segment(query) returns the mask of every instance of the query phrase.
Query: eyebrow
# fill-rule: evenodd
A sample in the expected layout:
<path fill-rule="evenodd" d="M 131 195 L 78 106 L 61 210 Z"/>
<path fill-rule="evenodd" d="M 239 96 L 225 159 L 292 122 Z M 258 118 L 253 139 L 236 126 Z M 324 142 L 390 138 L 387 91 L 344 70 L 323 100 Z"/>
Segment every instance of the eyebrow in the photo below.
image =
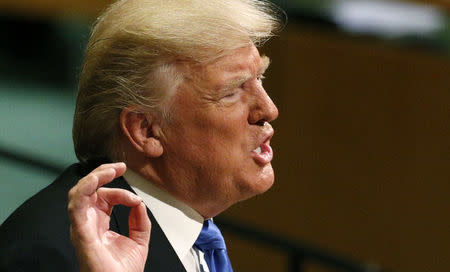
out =
<path fill-rule="evenodd" d="M 224 88 L 221 89 L 225 90 L 232 89 L 241 85 L 245 82 L 253 77 L 254 76 L 250 74 L 246 74 L 246 75 L 233 79 L 233 80 L 225 85 Z M 261 57 L 261 61 L 260 66 L 258 70 L 258 75 L 262 74 L 266 71 L 270 64 L 270 58 L 264 55 L 262 56 Z"/>

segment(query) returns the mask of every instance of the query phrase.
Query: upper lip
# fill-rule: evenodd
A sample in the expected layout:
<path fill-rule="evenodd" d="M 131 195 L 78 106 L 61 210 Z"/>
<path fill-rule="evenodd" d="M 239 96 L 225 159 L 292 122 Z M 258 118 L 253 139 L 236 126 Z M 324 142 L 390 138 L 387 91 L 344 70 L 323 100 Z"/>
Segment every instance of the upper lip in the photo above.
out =
<path fill-rule="evenodd" d="M 255 149 L 259 147 L 263 144 L 265 143 L 269 143 L 271 138 L 272 138 L 274 134 L 274 130 L 270 124 L 263 126 L 264 129 L 262 133 L 261 134 L 258 146 Z"/>

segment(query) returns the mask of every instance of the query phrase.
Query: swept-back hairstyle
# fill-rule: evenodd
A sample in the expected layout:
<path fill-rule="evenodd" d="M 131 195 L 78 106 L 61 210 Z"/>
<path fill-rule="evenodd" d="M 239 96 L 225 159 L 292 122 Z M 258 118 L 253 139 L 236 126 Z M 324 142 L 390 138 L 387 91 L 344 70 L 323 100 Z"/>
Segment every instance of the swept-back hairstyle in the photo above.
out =
<path fill-rule="evenodd" d="M 73 136 L 75 152 L 80 161 L 109 157 L 112 160 L 118 149 L 117 140 L 120 134 L 119 116 L 122 109 L 133 106 L 138 111 L 149 111 L 160 115 L 163 120 L 166 114 L 163 103 L 176 88 L 182 79 L 173 63 L 178 60 L 201 62 L 215 59 L 228 51 L 254 43 L 257 47 L 268 40 L 280 26 L 280 10 L 270 2 L 253 0 L 119 0 L 108 7 L 95 23 L 87 47 L 83 67 L 80 77 L 73 129 Z"/>

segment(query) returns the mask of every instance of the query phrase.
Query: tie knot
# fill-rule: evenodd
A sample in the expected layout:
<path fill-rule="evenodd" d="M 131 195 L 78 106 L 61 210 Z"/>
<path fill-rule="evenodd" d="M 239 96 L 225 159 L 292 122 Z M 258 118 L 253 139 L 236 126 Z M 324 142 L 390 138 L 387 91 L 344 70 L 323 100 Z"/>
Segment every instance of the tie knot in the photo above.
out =
<path fill-rule="evenodd" d="M 225 242 L 223 237 L 220 231 L 217 226 L 213 223 L 211 219 L 204 221 L 203 227 L 201 231 L 199 236 L 196 241 L 195 244 L 198 248 L 204 252 L 206 250 L 217 249 L 221 249 L 226 250 Z"/>

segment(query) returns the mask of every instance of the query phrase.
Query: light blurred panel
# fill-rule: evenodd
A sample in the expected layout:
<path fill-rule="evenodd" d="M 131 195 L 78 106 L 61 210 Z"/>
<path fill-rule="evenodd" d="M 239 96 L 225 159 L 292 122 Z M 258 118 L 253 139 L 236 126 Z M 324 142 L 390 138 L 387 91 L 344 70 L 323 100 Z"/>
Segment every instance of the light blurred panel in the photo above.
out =
<path fill-rule="evenodd" d="M 346 2 L 336 2 L 332 9 L 332 18 L 338 25 L 347 31 L 355 33 L 369 33 L 388 38 L 392 38 L 416 35 L 422 37 L 432 36 L 439 31 L 443 30 L 446 26 L 447 19 L 445 14 L 439 9 L 434 7 L 403 2 L 391 1 L 350 1 Z"/>

